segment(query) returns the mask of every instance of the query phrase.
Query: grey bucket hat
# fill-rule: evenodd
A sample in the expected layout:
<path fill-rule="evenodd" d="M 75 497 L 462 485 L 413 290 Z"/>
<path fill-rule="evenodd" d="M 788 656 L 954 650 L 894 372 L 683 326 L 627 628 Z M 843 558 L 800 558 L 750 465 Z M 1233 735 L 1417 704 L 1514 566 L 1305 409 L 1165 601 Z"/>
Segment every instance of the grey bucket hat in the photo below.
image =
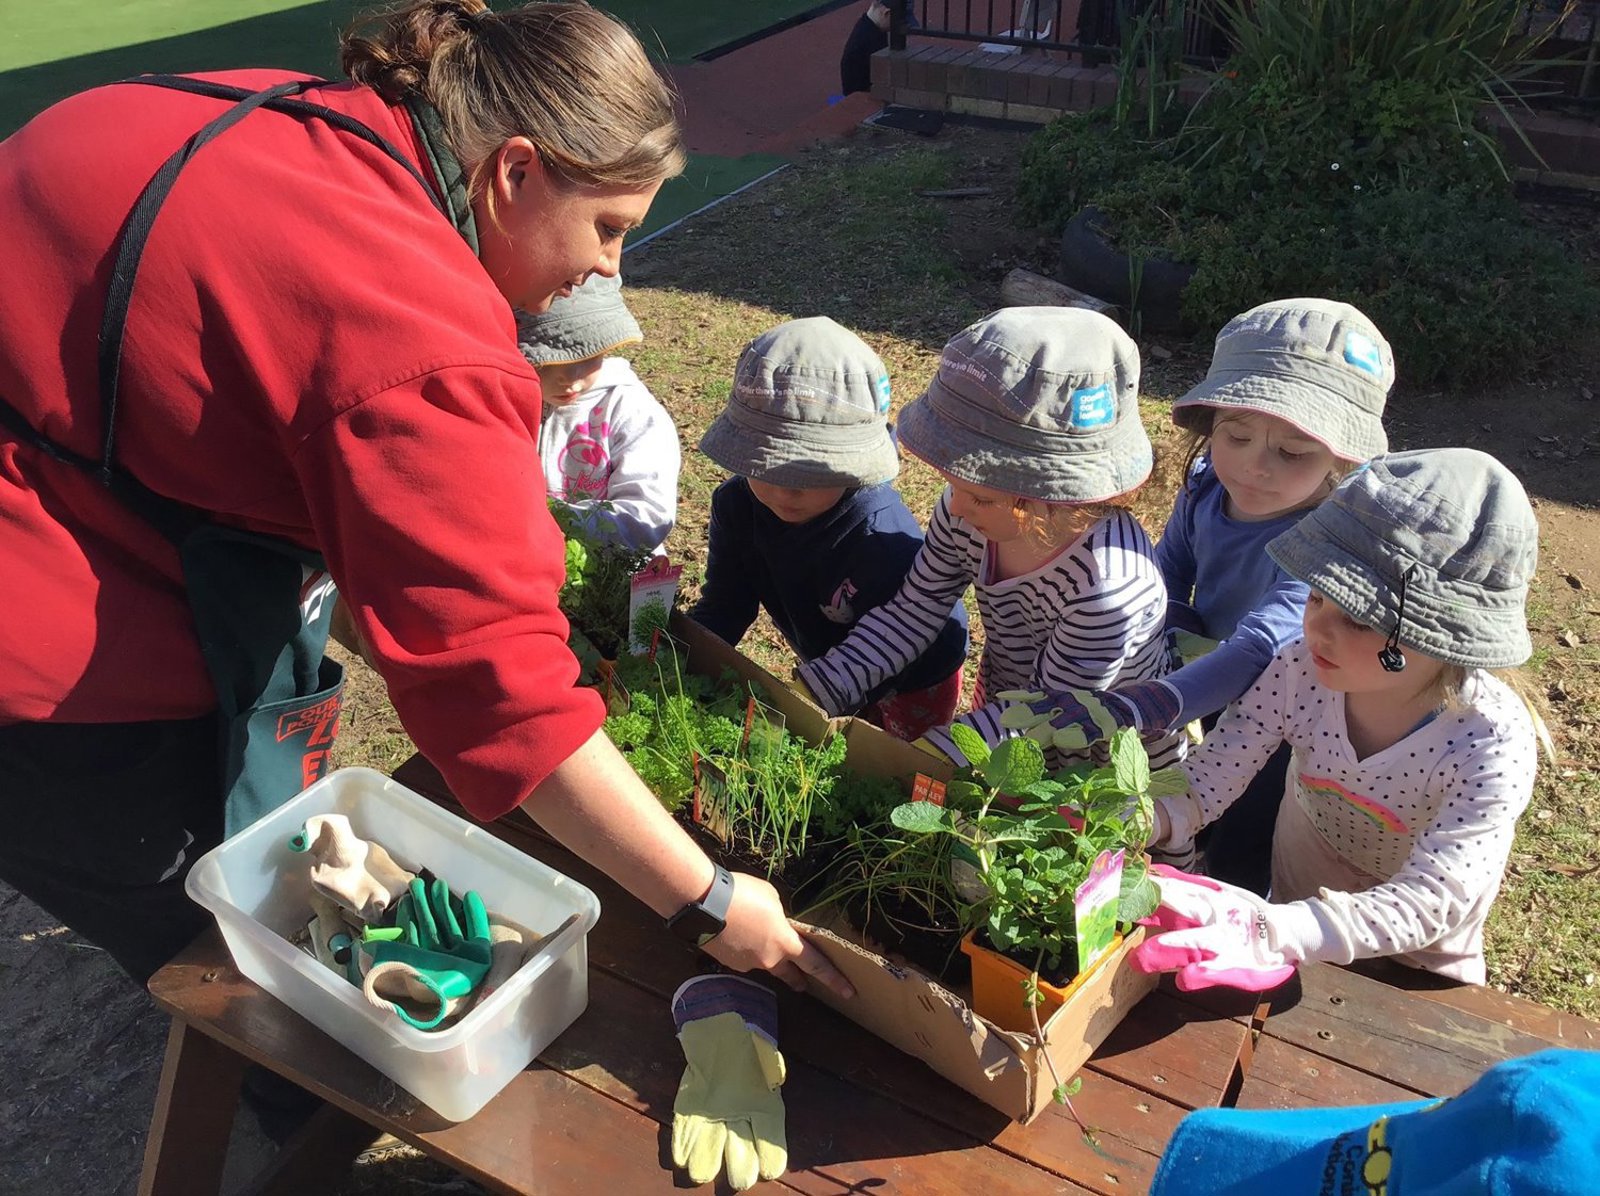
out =
<path fill-rule="evenodd" d="M 1152 449 L 1138 410 L 1139 357 L 1134 341 L 1108 317 L 1088 310 L 1057 307 L 1004 308 L 964 330 L 945 344 L 938 370 L 927 391 L 904 409 L 898 426 L 902 445 L 942 473 L 969 483 L 1040 501 L 1076 503 L 1107 500 L 1138 487 L 1151 474 Z"/>
<path fill-rule="evenodd" d="M 728 404 L 701 439 L 699 449 L 720 466 L 739 475 L 780 486 L 801 488 L 852 487 L 888 481 L 899 473 L 898 453 L 889 430 L 890 380 L 881 359 L 856 335 L 825 316 L 788 321 L 749 342 L 738 361 Z"/>
<path fill-rule="evenodd" d="M 1187 431 L 1206 432 L 1217 410 L 1254 411 L 1281 418 L 1329 448 L 1338 458 L 1362 462 L 1387 451 L 1388 441 L 1381 421 L 1387 397 L 1395 379 L 1394 357 L 1389 344 L 1371 321 L 1351 305 L 1325 299 L 1299 298 L 1266 303 L 1230 320 L 1216 337 L 1212 362 L 1205 379 L 1173 404 L 1173 420 Z"/>
<path fill-rule="evenodd" d="M 1522 664 L 1532 653 L 1525 612 L 1526 594 L 1537 565 L 1538 523 L 1519 479 L 1494 457 L 1470 448 L 1445 448 L 1381 456 L 1345 480 L 1328 499 L 1268 545 L 1268 553 L 1284 570 L 1327 596 L 1355 620 L 1395 636 L 1398 643 L 1445 662 L 1470 667 L 1497 668 Z"/>
<path fill-rule="evenodd" d="M 522 355 L 534 366 L 564 365 L 599 357 L 623 345 L 643 341 L 642 330 L 622 299 L 621 277 L 591 274 L 571 295 L 555 299 L 546 312 L 535 314 L 517 310 L 517 338 Z"/>

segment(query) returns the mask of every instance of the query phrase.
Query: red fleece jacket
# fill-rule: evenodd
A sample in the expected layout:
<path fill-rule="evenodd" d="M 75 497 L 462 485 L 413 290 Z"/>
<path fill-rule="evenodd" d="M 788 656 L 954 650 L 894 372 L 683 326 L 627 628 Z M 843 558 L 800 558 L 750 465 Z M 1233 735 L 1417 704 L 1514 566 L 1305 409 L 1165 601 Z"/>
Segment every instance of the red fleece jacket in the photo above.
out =
<path fill-rule="evenodd" d="M 579 688 L 556 596 L 564 574 L 561 535 L 547 514 L 537 449 L 538 380 L 516 349 L 513 315 L 471 251 L 411 175 L 376 149 L 319 122 L 258 110 L 200 151 L 180 177 L 150 236 L 129 313 L 119 400 L 117 462 L 151 488 L 234 524 L 322 550 L 408 731 L 474 813 L 488 819 L 513 807 L 598 727 L 604 713 L 595 693 Z M 171 546 L 87 477 L 0 432 L 0 720 L 97 722 L 194 717 L 215 707 Z M 146 86 L 124 85 L 90 90 L 52 107 L 0 145 L 0 394 L 49 437 L 93 458 L 100 454 L 96 346 L 115 242 L 135 198 L 168 154 L 224 107 L 224 102 Z M 349 113 L 424 163 L 407 114 L 365 88 L 332 84 L 305 97 Z M 249 70 L 206 76 L 254 90 L 299 75 Z"/>

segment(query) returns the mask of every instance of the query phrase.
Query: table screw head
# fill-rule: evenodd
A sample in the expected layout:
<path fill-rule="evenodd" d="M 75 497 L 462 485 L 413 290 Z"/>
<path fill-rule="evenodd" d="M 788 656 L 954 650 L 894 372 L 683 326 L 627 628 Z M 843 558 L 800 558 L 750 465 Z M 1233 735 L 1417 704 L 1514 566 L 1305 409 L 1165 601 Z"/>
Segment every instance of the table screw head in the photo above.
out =
<path fill-rule="evenodd" d="M 206 971 L 202 976 L 202 981 L 207 983 L 214 982 L 220 978 L 222 974 L 221 969 L 215 968 Z"/>
<path fill-rule="evenodd" d="M 1323 1029 L 1317 1031 L 1317 1036 L 1320 1040 L 1327 1041 L 1331 1041 L 1334 1037 L 1332 1030 Z"/>
<path fill-rule="evenodd" d="M 1331 1004 L 1338 1006 L 1342 1005 L 1344 1002 L 1344 998 L 1339 995 L 1332 995 L 1329 999 Z"/>

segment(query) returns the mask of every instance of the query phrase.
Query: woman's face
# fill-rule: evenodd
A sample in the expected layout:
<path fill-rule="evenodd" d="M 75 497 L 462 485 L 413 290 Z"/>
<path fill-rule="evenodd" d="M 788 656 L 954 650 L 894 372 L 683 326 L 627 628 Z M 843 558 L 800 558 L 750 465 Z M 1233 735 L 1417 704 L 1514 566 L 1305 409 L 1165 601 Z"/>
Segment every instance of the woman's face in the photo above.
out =
<path fill-rule="evenodd" d="M 619 271 L 624 233 L 642 223 L 660 186 L 659 181 L 642 188 L 614 187 L 573 187 L 547 169 L 531 141 L 520 137 L 508 140 L 494 156 L 486 191 L 473 200 L 482 264 L 510 305 L 535 313 L 545 311 L 554 297 L 568 294 L 593 272 L 614 277 Z"/>

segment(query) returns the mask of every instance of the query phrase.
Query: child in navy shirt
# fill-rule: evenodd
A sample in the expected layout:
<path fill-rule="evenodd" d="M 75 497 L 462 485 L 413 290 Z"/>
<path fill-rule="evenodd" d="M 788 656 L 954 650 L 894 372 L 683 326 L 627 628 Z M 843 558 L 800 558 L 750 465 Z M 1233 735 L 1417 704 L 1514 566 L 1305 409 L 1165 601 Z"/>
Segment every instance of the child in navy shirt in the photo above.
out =
<path fill-rule="evenodd" d="M 890 483 L 898 471 L 898 454 L 888 427 L 889 380 L 882 362 L 862 340 L 830 319 L 819 317 L 790 321 L 754 340 L 741 355 L 728 405 L 700 442 L 701 451 L 735 475 L 713 494 L 705 584 L 690 616 L 730 644 L 737 644 L 763 607 L 802 662 L 817 658 L 844 639 L 860 616 L 895 595 L 924 541 L 920 525 Z M 967 650 L 966 612 L 958 605 L 935 632 L 929 649 L 866 695 L 863 716 L 906 741 L 951 721 L 961 691 L 961 669 Z"/>

